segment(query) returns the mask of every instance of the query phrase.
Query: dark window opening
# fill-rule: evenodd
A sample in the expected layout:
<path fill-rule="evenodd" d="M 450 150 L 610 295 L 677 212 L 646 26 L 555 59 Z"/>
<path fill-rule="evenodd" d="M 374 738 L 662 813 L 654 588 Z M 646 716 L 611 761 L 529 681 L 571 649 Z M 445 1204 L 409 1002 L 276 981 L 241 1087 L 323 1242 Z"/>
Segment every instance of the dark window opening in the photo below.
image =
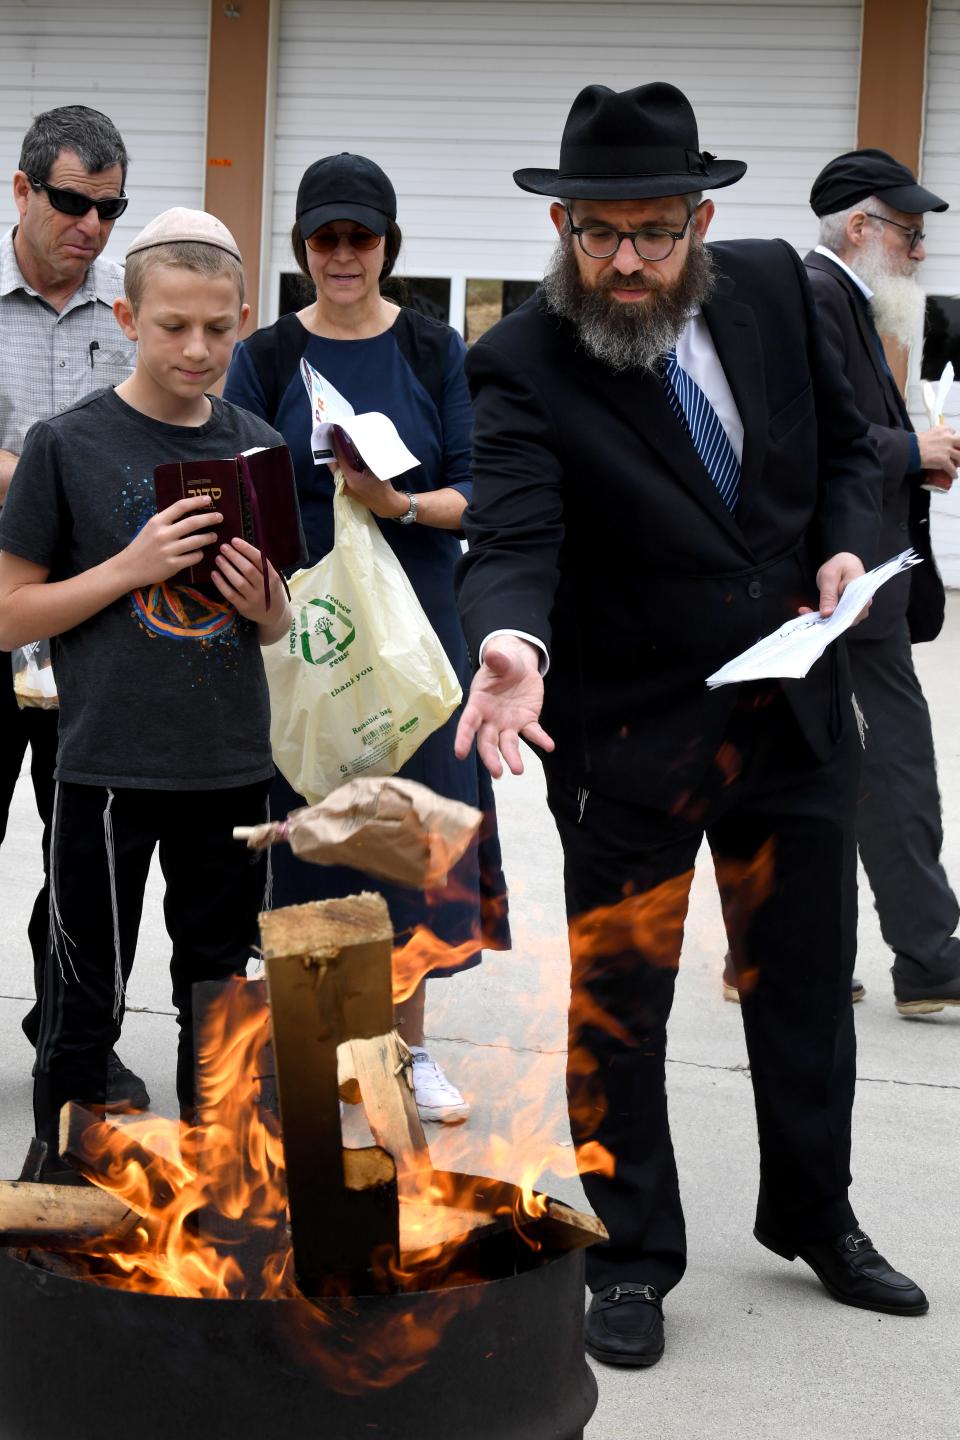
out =
<path fill-rule="evenodd" d="M 956 373 L 960 376 L 960 297 L 928 296 L 926 310 L 924 330 L 924 346 L 920 378 L 938 382 L 947 361 L 953 362 Z"/>
<path fill-rule="evenodd" d="M 519 306 L 536 290 L 538 282 L 523 280 L 494 280 L 468 279 L 466 289 L 466 309 L 464 333 L 467 344 L 473 343 L 504 316 Z"/>

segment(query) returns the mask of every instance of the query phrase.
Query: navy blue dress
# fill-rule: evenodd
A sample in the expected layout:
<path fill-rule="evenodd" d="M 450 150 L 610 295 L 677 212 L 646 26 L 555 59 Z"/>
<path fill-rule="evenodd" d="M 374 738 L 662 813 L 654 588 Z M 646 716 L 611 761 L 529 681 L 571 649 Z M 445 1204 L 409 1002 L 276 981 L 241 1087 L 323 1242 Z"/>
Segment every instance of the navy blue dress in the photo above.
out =
<path fill-rule="evenodd" d="M 480 845 L 473 845 L 451 875 L 446 891 L 428 894 L 393 886 L 348 867 L 316 866 L 297 860 L 285 846 L 274 847 L 274 904 L 279 906 L 354 893 L 360 888 L 373 888 L 385 895 L 396 934 L 402 938 L 421 922 L 450 945 L 480 936 L 488 948 L 509 948 L 505 885 L 500 864 L 492 784 L 475 755 L 460 763 L 452 751 L 459 712 L 428 738 L 398 774 L 427 785 L 437 793 L 483 808 L 486 820 Z M 458 333 L 444 326 L 447 348 L 440 384 L 432 383 L 436 400 L 403 354 L 391 329 L 373 338 L 347 341 L 321 338 L 302 328 L 302 354 L 360 413 L 374 409 L 388 415 L 420 465 L 395 479 L 395 486 L 418 493 L 452 486 L 470 500 L 471 403 L 463 369 L 465 347 Z M 315 466 L 311 449 L 312 409 L 297 364 L 273 404 L 243 341 L 236 347 L 224 390 L 225 398 L 265 418 L 283 435 L 292 455 L 310 565 L 317 563 L 333 547 L 333 478 L 327 465 Z M 471 678 L 468 655 L 455 604 L 453 574 L 462 549 L 454 532 L 378 519 L 381 531 L 402 565 L 466 692 Z M 271 798 L 271 813 L 280 816 L 306 803 L 278 773 Z M 479 954 L 462 965 L 430 973 L 443 975 L 479 962 Z"/>

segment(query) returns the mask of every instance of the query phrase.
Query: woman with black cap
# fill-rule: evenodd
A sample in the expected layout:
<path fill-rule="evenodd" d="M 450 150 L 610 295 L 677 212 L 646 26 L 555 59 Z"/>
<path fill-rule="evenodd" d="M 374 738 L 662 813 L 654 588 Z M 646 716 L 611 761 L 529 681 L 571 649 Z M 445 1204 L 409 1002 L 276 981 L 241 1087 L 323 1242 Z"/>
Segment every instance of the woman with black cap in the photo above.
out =
<path fill-rule="evenodd" d="M 289 313 L 237 346 L 225 389 L 225 397 L 265 418 L 283 434 L 292 454 L 310 563 L 317 563 L 333 546 L 333 477 L 326 466 L 315 466 L 311 447 L 312 407 L 299 372 L 304 358 L 361 413 L 374 409 L 388 415 L 420 464 L 392 483 L 341 465 L 350 494 L 371 510 L 404 569 L 465 690 L 469 680 L 468 657 L 454 602 L 453 571 L 461 550 L 457 534 L 470 491 L 471 404 L 463 371 L 464 343 L 452 327 L 386 300 L 381 289 L 396 264 L 401 243 L 393 184 L 379 166 L 363 156 L 343 153 L 318 160 L 306 170 L 299 187 L 291 246 L 299 266 L 315 287 L 316 299 L 294 315 Z M 282 905 L 353 893 L 367 884 L 385 894 L 400 944 L 420 922 L 452 946 L 479 937 L 489 949 L 510 947 L 492 788 L 473 758 L 463 765 L 452 754 L 456 717 L 426 740 L 400 773 L 446 795 L 481 807 L 486 813 L 483 838 L 454 870 L 446 900 L 384 885 L 348 868 L 315 867 L 301 862 L 279 846 L 274 852 L 274 904 Z M 452 1123 L 466 1119 L 470 1107 L 423 1046 L 424 982 L 416 993 L 397 1008 L 397 1025 L 414 1054 L 413 1074 L 419 1110 L 423 1119 Z M 305 803 L 278 773 L 271 799 L 272 812 L 280 816 Z M 463 964 L 431 973 L 444 976 L 479 962 L 479 950 Z"/>

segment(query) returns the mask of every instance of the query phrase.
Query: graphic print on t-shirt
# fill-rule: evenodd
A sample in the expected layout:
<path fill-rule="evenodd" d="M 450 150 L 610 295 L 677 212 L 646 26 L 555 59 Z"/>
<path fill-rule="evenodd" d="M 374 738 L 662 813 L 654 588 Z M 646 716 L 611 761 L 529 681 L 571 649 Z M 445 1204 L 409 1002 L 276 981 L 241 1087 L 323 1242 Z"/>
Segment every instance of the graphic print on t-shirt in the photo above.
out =
<path fill-rule="evenodd" d="M 130 596 L 133 617 L 148 633 L 176 640 L 205 642 L 222 638 L 232 645 L 238 615 L 234 607 L 216 595 L 191 586 L 178 585 L 165 581 L 131 591 Z M 121 490 L 119 507 L 125 523 L 131 526 L 135 537 L 156 513 L 155 494 L 152 477 L 141 477 L 139 483 L 132 482 Z"/>

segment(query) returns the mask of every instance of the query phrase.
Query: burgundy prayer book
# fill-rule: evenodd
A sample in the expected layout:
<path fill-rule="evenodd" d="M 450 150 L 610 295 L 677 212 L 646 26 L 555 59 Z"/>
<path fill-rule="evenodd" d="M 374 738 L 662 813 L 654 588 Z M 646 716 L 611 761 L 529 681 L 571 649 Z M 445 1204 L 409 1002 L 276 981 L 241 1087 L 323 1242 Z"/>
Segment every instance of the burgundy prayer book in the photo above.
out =
<path fill-rule="evenodd" d="M 195 585 L 210 585 L 220 545 L 239 535 L 255 547 L 280 571 L 303 562 L 303 541 L 292 464 L 286 445 L 269 448 L 255 448 L 231 458 L 167 463 L 155 467 L 154 480 L 158 512 L 164 510 L 179 499 L 196 495 L 209 495 L 215 509 L 225 517 L 216 528 L 217 542 L 205 547 L 202 561 L 179 572 L 171 579 Z M 264 591 L 269 609 L 269 578 L 264 570 Z"/>

